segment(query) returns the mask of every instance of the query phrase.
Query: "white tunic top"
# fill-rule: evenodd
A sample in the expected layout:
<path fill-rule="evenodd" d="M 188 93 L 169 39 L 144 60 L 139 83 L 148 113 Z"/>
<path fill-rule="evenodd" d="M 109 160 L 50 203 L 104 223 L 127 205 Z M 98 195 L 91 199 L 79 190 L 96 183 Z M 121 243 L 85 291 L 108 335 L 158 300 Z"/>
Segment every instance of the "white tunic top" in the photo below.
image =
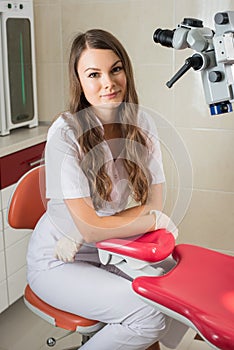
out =
<path fill-rule="evenodd" d="M 65 119 L 61 115 L 52 125 L 48 132 L 45 154 L 46 178 L 46 195 L 49 200 L 47 210 L 38 223 L 31 237 L 27 255 L 28 269 L 37 270 L 51 268 L 64 263 L 54 258 L 54 248 L 58 240 L 64 235 L 72 238 L 78 241 L 82 242 L 82 236 L 75 225 L 66 205 L 64 199 L 91 197 L 88 180 L 81 168 L 82 157 L 78 157 L 78 154 L 82 154 L 80 146 L 75 138 L 73 131 L 69 128 Z M 131 197 L 130 189 L 128 185 L 128 177 L 123 162 L 124 153 L 115 155 L 115 143 L 120 143 L 121 139 L 115 140 L 105 141 L 99 146 L 104 147 L 106 168 L 113 185 L 113 189 L 111 195 L 111 201 L 103 203 L 102 209 L 96 211 L 98 216 L 110 216 L 127 208 Z M 165 182 L 160 146 L 154 121 L 146 113 L 140 112 L 138 124 L 141 128 L 148 136 L 152 142 L 152 146 L 149 151 L 147 164 L 152 180 L 152 184 L 157 184 Z M 76 260 L 99 262 L 97 250 L 94 244 L 88 244 L 84 243 L 76 256 Z M 98 119 L 97 123 L 101 125 Z"/>

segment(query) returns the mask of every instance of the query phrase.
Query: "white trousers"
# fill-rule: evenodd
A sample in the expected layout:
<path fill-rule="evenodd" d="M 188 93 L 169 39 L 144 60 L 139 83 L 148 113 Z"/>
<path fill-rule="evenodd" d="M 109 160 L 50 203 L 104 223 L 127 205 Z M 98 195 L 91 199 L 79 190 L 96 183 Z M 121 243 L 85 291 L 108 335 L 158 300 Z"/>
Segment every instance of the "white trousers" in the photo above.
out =
<path fill-rule="evenodd" d="M 76 261 L 73 263 L 64 264 L 54 268 L 43 271 L 28 271 L 28 281 L 33 291 L 43 300 L 54 307 L 88 318 L 99 320 L 107 325 L 96 333 L 86 344 L 81 347 L 82 350 L 143 350 L 147 348 L 156 341 L 161 339 L 164 344 L 176 347 L 188 328 L 176 321 L 172 330 L 171 328 L 172 320 L 160 312 L 154 307 L 147 304 L 136 295 L 132 289 L 131 285 L 131 281 L 107 270 L 86 262 Z"/>

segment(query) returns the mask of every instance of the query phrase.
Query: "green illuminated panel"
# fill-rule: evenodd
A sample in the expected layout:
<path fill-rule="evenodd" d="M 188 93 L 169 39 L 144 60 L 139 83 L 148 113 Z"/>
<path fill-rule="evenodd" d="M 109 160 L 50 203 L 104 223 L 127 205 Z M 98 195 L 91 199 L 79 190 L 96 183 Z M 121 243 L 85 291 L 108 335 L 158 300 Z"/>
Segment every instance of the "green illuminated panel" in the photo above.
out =
<path fill-rule="evenodd" d="M 30 23 L 29 19 L 13 18 L 8 18 L 7 23 L 7 34 L 8 56 L 8 67 L 10 90 L 11 118 L 13 123 L 15 124 L 27 121 L 32 120 L 34 116 L 33 84 L 32 71 L 31 42 Z"/>

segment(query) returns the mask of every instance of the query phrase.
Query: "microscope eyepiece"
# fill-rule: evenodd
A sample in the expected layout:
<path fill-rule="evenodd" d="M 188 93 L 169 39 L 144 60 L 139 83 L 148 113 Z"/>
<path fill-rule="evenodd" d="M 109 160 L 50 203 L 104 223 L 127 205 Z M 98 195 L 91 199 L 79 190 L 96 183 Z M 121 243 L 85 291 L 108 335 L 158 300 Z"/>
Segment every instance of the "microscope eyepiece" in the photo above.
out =
<path fill-rule="evenodd" d="M 172 45 L 174 33 L 175 30 L 171 30 L 167 29 L 164 30 L 160 28 L 157 28 L 153 35 L 153 39 L 155 43 L 158 43 L 162 45 L 162 46 L 171 47 L 172 49 L 173 45 Z"/>

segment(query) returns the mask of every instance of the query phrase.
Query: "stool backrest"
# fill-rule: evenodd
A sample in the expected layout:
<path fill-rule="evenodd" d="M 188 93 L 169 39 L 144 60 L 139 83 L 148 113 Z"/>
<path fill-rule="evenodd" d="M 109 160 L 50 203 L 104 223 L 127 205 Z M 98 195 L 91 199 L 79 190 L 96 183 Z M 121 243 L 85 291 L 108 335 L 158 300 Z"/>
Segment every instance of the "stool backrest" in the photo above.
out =
<path fill-rule="evenodd" d="M 46 210 L 47 202 L 45 195 L 45 166 L 41 164 L 41 166 L 34 168 L 22 176 L 16 185 L 13 194 L 12 194 L 8 208 L 7 218 L 10 226 L 17 229 L 33 229 L 40 218 Z"/>

